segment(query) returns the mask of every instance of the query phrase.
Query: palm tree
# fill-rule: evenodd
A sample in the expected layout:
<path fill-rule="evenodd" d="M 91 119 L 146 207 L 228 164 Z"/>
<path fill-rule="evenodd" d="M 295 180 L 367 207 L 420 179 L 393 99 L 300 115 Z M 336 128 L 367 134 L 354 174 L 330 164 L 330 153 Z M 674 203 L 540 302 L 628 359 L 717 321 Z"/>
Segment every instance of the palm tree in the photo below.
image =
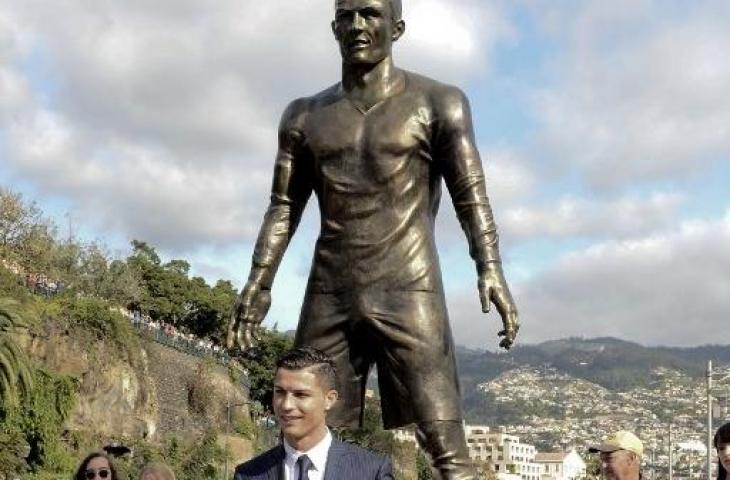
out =
<path fill-rule="evenodd" d="M 22 328 L 27 328 L 27 324 L 20 314 L 20 306 L 17 301 L 7 298 L 0 298 L 0 397 L 6 405 L 15 403 L 20 399 L 26 397 L 32 387 L 32 376 L 29 361 L 15 339 L 11 334 Z"/>

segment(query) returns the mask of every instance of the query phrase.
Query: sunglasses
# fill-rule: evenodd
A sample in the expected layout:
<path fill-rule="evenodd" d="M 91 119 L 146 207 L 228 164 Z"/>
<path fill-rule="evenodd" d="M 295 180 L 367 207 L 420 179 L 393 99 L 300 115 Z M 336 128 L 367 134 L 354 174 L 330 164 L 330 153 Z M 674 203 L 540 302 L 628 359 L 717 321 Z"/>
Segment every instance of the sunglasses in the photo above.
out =
<path fill-rule="evenodd" d="M 92 480 L 98 476 L 99 478 L 104 479 L 111 477 L 111 473 L 109 469 L 102 468 L 98 470 L 86 470 L 84 475 L 86 480 Z"/>

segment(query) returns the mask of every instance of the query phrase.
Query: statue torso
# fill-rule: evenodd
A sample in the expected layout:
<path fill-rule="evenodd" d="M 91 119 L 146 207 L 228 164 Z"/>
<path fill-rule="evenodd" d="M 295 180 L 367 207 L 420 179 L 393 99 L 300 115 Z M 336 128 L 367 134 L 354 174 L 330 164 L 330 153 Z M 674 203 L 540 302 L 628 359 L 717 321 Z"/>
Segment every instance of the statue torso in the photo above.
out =
<path fill-rule="evenodd" d="M 302 127 L 321 215 L 321 232 L 316 247 L 310 283 L 310 290 L 326 292 L 368 287 L 385 289 L 438 291 L 442 289 L 433 229 L 440 196 L 441 177 L 434 156 L 434 112 L 429 99 L 431 81 L 408 73 L 404 90 L 364 111 L 346 98 L 337 86 L 314 97 Z"/>

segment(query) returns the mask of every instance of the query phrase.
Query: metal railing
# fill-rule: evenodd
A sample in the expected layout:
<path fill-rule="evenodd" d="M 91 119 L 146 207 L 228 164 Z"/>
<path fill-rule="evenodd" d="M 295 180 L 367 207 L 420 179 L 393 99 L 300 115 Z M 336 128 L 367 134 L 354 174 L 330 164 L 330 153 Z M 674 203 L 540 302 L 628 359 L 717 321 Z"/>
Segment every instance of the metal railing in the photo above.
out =
<path fill-rule="evenodd" d="M 223 350 L 218 352 L 206 347 L 200 346 L 197 340 L 190 340 L 180 335 L 170 334 L 159 328 L 153 327 L 143 321 L 134 319 L 131 323 L 138 332 L 144 337 L 157 343 L 200 358 L 212 358 L 219 364 L 225 367 L 233 367 L 242 370 L 242 367 L 236 362 Z"/>

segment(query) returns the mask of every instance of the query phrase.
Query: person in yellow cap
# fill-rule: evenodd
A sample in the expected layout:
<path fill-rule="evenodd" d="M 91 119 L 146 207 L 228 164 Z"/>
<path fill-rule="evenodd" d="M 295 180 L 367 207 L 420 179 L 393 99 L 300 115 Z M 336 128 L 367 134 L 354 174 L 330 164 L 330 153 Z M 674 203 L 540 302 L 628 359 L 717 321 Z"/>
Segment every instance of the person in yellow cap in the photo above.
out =
<path fill-rule="evenodd" d="M 640 466 L 643 453 L 643 444 L 634 434 L 628 431 L 623 430 L 616 432 L 605 439 L 601 444 L 595 445 L 589 447 L 589 452 L 596 453 L 600 453 L 601 467 L 601 472 L 605 479 L 610 480 L 639 480 L 641 477 Z"/>

